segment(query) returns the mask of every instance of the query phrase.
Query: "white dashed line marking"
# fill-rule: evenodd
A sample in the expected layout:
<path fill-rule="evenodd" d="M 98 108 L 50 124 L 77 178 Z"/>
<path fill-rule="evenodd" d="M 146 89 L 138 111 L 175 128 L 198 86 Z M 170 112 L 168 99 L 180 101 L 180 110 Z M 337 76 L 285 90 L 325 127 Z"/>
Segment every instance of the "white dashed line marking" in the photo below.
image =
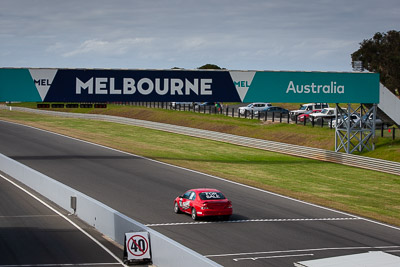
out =
<path fill-rule="evenodd" d="M 355 217 L 347 217 L 343 218 L 318 218 L 286 219 L 257 219 L 241 220 L 219 221 L 203 221 L 193 222 L 171 223 L 148 224 L 144 225 L 148 227 L 166 226 L 170 226 L 191 225 L 206 224 L 227 223 L 241 223 L 262 222 L 294 222 L 315 221 L 340 221 L 357 220 L 361 220 L 361 218 Z"/>
<path fill-rule="evenodd" d="M 391 249 L 395 249 L 400 248 L 400 246 L 367 246 L 363 247 L 336 247 L 324 248 L 304 249 L 292 250 L 270 251 L 253 252 L 235 253 L 228 254 L 210 255 L 206 255 L 204 256 L 209 258 L 214 257 L 225 257 L 246 256 L 255 255 L 266 254 L 270 254 L 291 253 L 307 253 L 311 254 L 312 252 L 327 251 L 335 251 L 356 250 L 383 250 L 383 251 Z M 260 257 L 247 257 L 250 258 L 262 258 Z"/>
<path fill-rule="evenodd" d="M 281 258 L 298 257 L 310 256 L 314 256 L 314 254 L 296 254 L 294 255 L 284 255 L 272 256 L 258 257 L 240 258 L 233 259 L 233 261 L 238 262 L 236 261 L 247 260 L 253 260 L 253 261 L 261 259 L 266 259 Z"/>

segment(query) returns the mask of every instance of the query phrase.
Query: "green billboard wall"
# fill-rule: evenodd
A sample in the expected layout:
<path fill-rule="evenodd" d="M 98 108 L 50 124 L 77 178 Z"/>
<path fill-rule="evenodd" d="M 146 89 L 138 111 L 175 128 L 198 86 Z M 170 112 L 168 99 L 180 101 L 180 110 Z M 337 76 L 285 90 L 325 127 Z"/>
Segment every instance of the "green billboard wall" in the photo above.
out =
<path fill-rule="evenodd" d="M 295 103 L 300 102 L 317 102 L 340 103 L 379 103 L 379 74 L 373 73 L 350 73 L 306 72 L 256 72 L 247 92 L 243 102 L 250 102 L 259 101 Z"/>

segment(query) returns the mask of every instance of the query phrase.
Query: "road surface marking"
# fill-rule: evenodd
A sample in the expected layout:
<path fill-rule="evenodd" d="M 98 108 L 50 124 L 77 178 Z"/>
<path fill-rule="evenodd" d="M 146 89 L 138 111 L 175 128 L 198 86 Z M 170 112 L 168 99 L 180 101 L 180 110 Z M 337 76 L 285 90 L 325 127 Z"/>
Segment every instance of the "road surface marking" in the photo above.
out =
<path fill-rule="evenodd" d="M 239 220 L 217 221 L 204 221 L 192 222 L 170 223 L 148 224 L 144 225 L 148 227 L 167 226 L 171 226 L 190 225 L 205 224 L 226 223 L 240 223 L 261 222 L 294 222 L 315 221 L 340 221 L 357 220 L 361 220 L 361 218 L 355 217 L 348 217 L 346 218 L 306 218 L 300 219 L 302 218 L 296 219 L 259 219 Z"/>
<path fill-rule="evenodd" d="M 400 243 L 399 245 L 393 246 L 377 246 L 373 247 L 369 246 L 363 247 L 347 247 L 325 248 L 305 249 L 293 250 L 273 251 L 255 252 L 235 253 L 229 254 L 209 255 L 205 255 L 205 257 L 220 257 L 241 256 L 250 255 L 265 254 L 269 254 L 290 253 L 302 253 L 320 251 L 344 250 L 379 250 L 396 249 L 400 248 Z"/>
<path fill-rule="evenodd" d="M 94 242 L 105 251 L 118 262 L 114 263 L 115 264 L 119 264 L 123 266 L 126 266 L 122 261 L 107 248 L 101 243 L 84 230 L 71 220 L 54 208 L 52 207 L 48 204 L 35 195 L 19 185 L 6 177 L 0 174 L 0 177 L 12 184 L 42 204 L 61 217 L 72 225 L 82 233 Z"/>
<path fill-rule="evenodd" d="M 272 256 L 258 257 L 240 258 L 232 259 L 237 262 L 237 261 L 246 260 L 253 260 L 253 261 L 261 259 L 266 259 L 281 258 L 298 257 L 310 256 L 314 256 L 314 254 L 296 254 L 292 255 L 284 255 Z"/>

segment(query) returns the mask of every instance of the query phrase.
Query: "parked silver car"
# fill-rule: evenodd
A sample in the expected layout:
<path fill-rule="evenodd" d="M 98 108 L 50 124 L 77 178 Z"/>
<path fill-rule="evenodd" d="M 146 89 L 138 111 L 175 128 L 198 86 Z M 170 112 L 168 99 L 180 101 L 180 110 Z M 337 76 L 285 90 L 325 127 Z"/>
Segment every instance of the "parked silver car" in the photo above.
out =
<path fill-rule="evenodd" d="M 172 108 L 177 108 L 177 109 L 184 106 L 189 106 L 193 107 L 201 103 L 197 102 L 170 102 L 171 109 Z"/>
<path fill-rule="evenodd" d="M 252 103 L 244 107 L 239 107 L 238 110 L 240 114 L 240 115 L 251 114 L 251 112 L 260 111 L 268 107 L 272 106 L 272 104 L 270 103 L 260 102 L 256 102 L 258 103 Z"/>

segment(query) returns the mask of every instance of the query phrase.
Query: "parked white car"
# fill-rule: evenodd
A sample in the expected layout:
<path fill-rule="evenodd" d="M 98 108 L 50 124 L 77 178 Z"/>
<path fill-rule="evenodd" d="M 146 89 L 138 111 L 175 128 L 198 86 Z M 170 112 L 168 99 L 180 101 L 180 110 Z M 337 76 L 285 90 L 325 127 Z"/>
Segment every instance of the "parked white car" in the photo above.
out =
<path fill-rule="evenodd" d="M 319 112 L 313 113 L 308 116 L 310 116 L 309 119 L 314 121 L 315 123 L 320 124 L 321 124 L 322 120 L 327 121 L 331 119 L 336 117 L 336 108 L 325 108 Z"/>
<path fill-rule="evenodd" d="M 243 115 L 247 114 L 251 114 L 251 112 L 260 111 L 265 109 L 268 107 L 272 106 L 272 104 L 270 103 L 259 102 L 255 103 L 252 103 L 244 107 L 239 107 L 238 109 L 240 114 Z"/>
<path fill-rule="evenodd" d="M 339 117 L 337 121 L 336 120 L 332 120 L 332 124 L 331 122 L 329 122 L 329 126 L 333 128 L 335 128 L 337 124 L 341 129 L 341 127 L 345 127 L 344 123 L 348 123 L 348 119 L 347 115 L 344 115 L 342 119 L 342 117 Z M 360 120 L 360 116 L 358 114 L 354 113 L 350 115 L 350 126 L 351 126 L 355 124 Z"/>
<path fill-rule="evenodd" d="M 318 112 L 311 114 L 310 113 L 310 117 L 318 118 L 321 117 L 325 118 L 330 117 L 328 118 L 333 117 L 336 115 L 336 108 L 324 108 L 324 109 L 320 111 L 322 112 Z"/>
<path fill-rule="evenodd" d="M 290 111 L 290 119 L 294 121 L 298 115 L 304 114 L 306 112 L 312 110 L 317 110 L 315 109 L 321 110 L 325 108 L 329 108 L 329 104 L 327 103 L 308 103 L 300 106 L 300 109 Z"/>

